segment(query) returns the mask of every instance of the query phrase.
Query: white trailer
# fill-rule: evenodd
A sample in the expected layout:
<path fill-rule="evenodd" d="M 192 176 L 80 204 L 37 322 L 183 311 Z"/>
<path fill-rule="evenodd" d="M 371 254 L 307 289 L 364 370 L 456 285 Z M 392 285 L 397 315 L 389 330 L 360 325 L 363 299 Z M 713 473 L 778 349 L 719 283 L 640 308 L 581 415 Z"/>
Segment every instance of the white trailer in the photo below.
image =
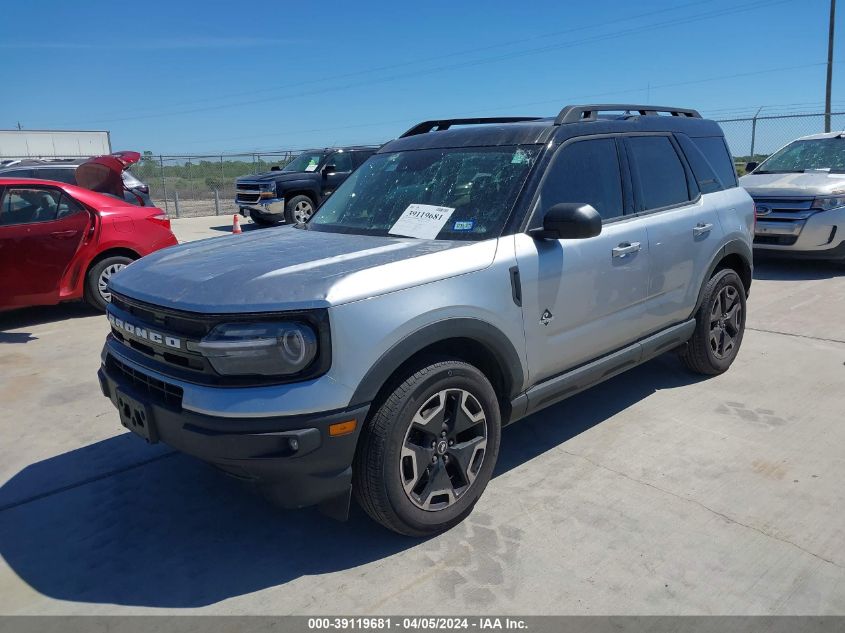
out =
<path fill-rule="evenodd" d="M 39 130 L 0 130 L 0 159 L 19 158 L 71 158 L 110 154 L 111 150 L 110 136 L 108 131 Z"/>

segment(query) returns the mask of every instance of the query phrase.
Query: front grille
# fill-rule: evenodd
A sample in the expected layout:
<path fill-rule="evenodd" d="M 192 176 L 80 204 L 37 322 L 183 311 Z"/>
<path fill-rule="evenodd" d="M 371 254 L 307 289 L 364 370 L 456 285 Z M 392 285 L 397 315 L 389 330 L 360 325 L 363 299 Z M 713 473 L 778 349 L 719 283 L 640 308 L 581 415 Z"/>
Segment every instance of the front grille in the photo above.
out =
<path fill-rule="evenodd" d="M 236 202 L 246 204 L 255 204 L 269 193 L 275 196 L 275 183 L 264 183 L 238 182 L 236 185 Z"/>
<path fill-rule="evenodd" d="M 256 193 L 248 192 L 246 193 L 239 190 L 236 194 L 236 202 L 241 203 L 250 204 L 254 204 L 258 202 L 260 198 L 260 193 Z"/>
<path fill-rule="evenodd" d="M 811 208 L 813 200 L 812 198 L 769 198 L 755 197 L 754 200 L 758 212 L 756 217 L 770 221 L 786 221 L 805 220 L 816 212 Z"/>
<path fill-rule="evenodd" d="M 132 368 L 109 355 L 106 362 L 106 368 L 112 375 L 122 379 L 137 391 L 149 397 L 151 401 L 181 410 L 183 394 L 182 388 L 154 378 Z"/>
<path fill-rule="evenodd" d="M 264 313 L 210 314 L 186 312 L 145 303 L 112 291 L 112 300 L 107 309 L 114 344 L 119 346 L 120 354 L 135 363 L 176 380 L 216 386 L 241 386 L 285 383 L 316 377 L 328 371 L 331 363 L 331 342 L 327 310 L 292 311 L 281 313 Z M 244 321 L 280 320 L 302 320 L 310 324 L 318 334 L 321 353 L 317 360 L 299 374 L 281 377 L 257 375 L 229 376 L 218 374 L 207 358 L 197 350 L 196 344 L 221 323 Z M 168 345 L 169 336 L 178 340 Z"/>

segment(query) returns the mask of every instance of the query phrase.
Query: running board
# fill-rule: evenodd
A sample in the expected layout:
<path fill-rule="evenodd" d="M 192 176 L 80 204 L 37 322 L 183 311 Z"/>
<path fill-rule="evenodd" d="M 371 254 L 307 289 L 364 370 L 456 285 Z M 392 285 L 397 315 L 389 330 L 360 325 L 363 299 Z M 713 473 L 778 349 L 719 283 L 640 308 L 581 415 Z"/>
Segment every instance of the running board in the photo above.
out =
<path fill-rule="evenodd" d="M 542 382 L 532 387 L 524 394 L 516 398 L 513 408 L 514 414 L 508 424 L 530 414 L 574 395 L 687 342 L 694 332 L 696 324 L 694 318 L 689 321 L 673 326 L 629 346 Z"/>

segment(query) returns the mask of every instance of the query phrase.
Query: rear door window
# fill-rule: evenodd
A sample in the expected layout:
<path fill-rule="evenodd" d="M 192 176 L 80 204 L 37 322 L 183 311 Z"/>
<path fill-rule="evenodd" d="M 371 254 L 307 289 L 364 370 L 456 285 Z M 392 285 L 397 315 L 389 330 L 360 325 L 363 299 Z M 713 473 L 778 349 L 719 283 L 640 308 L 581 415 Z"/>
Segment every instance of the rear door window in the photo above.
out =
<path fill-rule="evenodd" d="M 33 178 L 33 169 L 23 168 L 18 169 L 13 169 L 0 173 L 0 177 L 21 178 Z"/>
<path fill-rule="evenodd" d="M 40 169 L 34 170 L 35 177 L 40 179 L 56 181 L 76 185 L 75 172 L 75 168 L 44 168 Z"/>
<path fill-rule="evenodd" d="M 352 160 L 350 152 L 337 152 L 327 158 L 326 165 L 334 165 L 335 167 L 334 172 L 347 172 L 352 171 Z"/>
<path fill-rule="evenodd" d="M 685 168 L 669 137 L 663 136 L 643 136 L 626 138 L 634 188 L 637 193 L 637 211 L 647 211 L 681 204 L 690 200 L 690 195 Z"/>
<path fill-rule="evenodd" d="M 613 138 L 603 138 L 577 141 L 562 148 L 554 159 L 543 182 L 541 190 L 541 203 L 546 209 L 555 204 L 566 202 L 591 204 L 605 221 L 623 215 L 623 205 L 622 182 L 616 142 Z"/>

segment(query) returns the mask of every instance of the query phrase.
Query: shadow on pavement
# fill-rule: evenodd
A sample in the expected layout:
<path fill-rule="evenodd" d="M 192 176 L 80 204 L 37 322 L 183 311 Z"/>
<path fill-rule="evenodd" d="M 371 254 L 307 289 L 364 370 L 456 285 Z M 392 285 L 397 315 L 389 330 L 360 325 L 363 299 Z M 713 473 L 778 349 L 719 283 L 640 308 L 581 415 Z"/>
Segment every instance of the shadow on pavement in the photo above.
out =
<path fill-rule="evenodd" d="M 49 306 L 42 306 L 18 309 L 12 311 L 0 313 L 0 333 L 6 330 L 17 329 L 37 325 L 56 322 L 74 318 L 94 316 L 101 314 L 82 301 L 72 302 Z M 0 335 L 0 342 L 26 342 L 34 339 L 13 340 L 24 336 L 16 334 Z"/>
<path fill-rule="evenodd" d="M 35 590 L 52 598 L 69 601 L 178 608 L 198 607 L 286 583 L 299 577 L 351 569 L 420 545 L 420 541 L 396 535 L 373 523 L 356 506 L 348 523 L 337 523 L 312 510 L 282 512 L 250 493 L 237 482 L 189 457 L 146 446 L 135 437 L 122 435 L 27 466 L 0 489 L 0 554 L 13 571 Z M 582 433 L 658 390 L 690 384 L 698 379 L 684 371 L 674 357 L 664 356 L 505 429 L 496 477 Z M 103 464 L 98 474 L 92 472 L 91 463 Z M 114 455 L 123 454 L 119 467 Z"/>
<path fill-rule="evenodd" d="M 257 224 L 250 222 L 242 220 L 240 225 L 243 232 L 251 231 L 260 229 L 264 228 Z M 208 227 L 212 230 L 227 233 L 232 233 L 232 224 L 231 223 L 223 225 Z"/>
<path fill-rule="evenodd" d="M 845 264 L 841 263 L 825 261 L 816 261 L 767 257 L 759 257 L 755 255 L 754 274 L 752 278 L 762 280 L 787 281 L 817 280 L 828 279 L 845 275 Z"/>

